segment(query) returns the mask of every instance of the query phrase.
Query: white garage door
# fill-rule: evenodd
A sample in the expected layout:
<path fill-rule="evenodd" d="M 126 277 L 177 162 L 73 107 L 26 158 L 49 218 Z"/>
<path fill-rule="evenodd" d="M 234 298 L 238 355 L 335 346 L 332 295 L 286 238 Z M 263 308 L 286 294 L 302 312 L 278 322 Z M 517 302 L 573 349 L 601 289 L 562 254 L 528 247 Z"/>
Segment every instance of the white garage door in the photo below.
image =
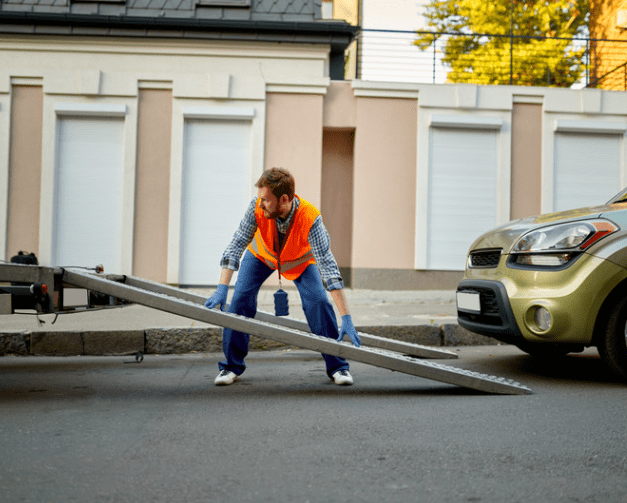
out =
<path fill-rule="evenodd" d="M 251 163 L 250 146 L 251 124 L 245 121 L 207 120 L 187 120 L 184 129 L 184 156 L 183 167 L 181 240 L 179 278 L 179 283 L 183 285 L 200 285 L 215 284 L 219 278 L 220 260 L 237 227 L 250 200 L 250 177 Z"/>
<path fill-rule="evenodd" d="M 498 132 L 490 130 L 432 128 L 431 133 L 428 203 L 428 213 L 427 268 L 434 270 L 463 270 L 469 245 L 481 234 L 495 227 L 497 222 L 497 176 L 498 162 L 497 139 Z"/>
<path fill-rule="evenodd" d="M 560 211 L 603 204 L 621 189 L 620 180 L 621 136 L 615 135 L 564 133 L 556 133 L 555 138 L 555 148 L 554 211 Z"/>
<path fill-rule="evenodd" d="M 53 222 L 53 239 L 52 264 L 62 266 L 92 266 L 103 264 L 107 272 L 119 272 L 121 268 L 121 230 L 123 163 L 123 120 L 117 119 L 83 118 L 59 118 L 56 150 L 55 195 Z"/>

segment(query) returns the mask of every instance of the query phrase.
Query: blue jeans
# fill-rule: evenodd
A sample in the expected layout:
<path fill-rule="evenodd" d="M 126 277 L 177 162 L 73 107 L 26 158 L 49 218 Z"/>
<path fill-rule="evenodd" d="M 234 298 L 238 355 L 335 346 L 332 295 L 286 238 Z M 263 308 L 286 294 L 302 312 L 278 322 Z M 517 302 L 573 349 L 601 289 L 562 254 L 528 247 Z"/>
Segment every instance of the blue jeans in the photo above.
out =
<path fill-rule="evenodd" d="M 339 334 L 336 316 L 332 306 L 329 301 L 316 265 L 312 263 L 294 282 L 301 296 L 303 310 L 312 333 L 338 340 Z M 241 263 L 232 299 L 228 308 L 228 312 L 252 318 L 257 314 L 257 297 L 262 284 L 274 271 L 247 250 Z M 244 360 L 248 353 L 249 341 L 249 335 L 244 333 L 225 328 L 223 332 L 223 350 L 227 361 L 219 362 L 219 370 L 229 370 L 240 376 L 245 370 L 246 366 Z M 337 370 L 348 370 L 349 366 L 346 360 L 333 356 L 322 354 L 326 364 L 326 372 L 330 378 Z"/>

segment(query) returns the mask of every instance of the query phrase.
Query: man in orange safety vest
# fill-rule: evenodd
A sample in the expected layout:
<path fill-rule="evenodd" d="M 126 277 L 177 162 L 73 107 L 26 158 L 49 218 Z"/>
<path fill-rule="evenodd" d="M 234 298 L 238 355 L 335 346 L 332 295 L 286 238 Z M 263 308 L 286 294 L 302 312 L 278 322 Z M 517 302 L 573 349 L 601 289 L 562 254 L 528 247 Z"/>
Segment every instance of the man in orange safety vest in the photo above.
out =
<path fill-rule="evenodd" d="M 294 282 L 300 295 L 304 312 L 312 333 L 339 340 L 348 335 L 354 345 L 360 346 L 361 342 L 350 316 L 342 279 L 335 259 L 330 249 L 330 239 L 318 209 L 310 203 L 296 195 L 294 177 L 286 170 L 278 167 L 264 171 L 255 185 L 258 189 L 258 195 L 251 202 L 231 242 L 224 253 L 221 262 L 222 271 L 217 289 L 205 303 L 205 307 L 225 309 L 228 290 L 234 271 L 239 271 L 228 312 L 253 318 L 257 311 L 257 295 L 264 281 L 276 270 L 283 277 Z M 229 385 L 236 381 L 246 368 L 244 360 L 248 353 L 249 334 L 225 328 L 223 332 L 223 349 L 226 360 L 219 363 L 220 372 L 214 381 L 215 385 Z M 324 354 L 327 375 L 338 385 L 352 385 L 353 381 L 347 362 L 341 358 Z M 342 318 L 342 324 L 339 330 L 334 310 L 326 294 L 328 289 Z"/>

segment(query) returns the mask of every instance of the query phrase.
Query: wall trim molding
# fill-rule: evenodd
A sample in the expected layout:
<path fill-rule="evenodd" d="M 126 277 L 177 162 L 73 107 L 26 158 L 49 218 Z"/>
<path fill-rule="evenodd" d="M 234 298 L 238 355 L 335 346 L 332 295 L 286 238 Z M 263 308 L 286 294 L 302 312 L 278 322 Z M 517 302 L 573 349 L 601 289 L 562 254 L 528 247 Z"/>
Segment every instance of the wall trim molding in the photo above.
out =
<path fill-rule="evenodd" d="M 465 115 L 443 114 L 432 114 L 429 123 L 430 127 L 451 128 L 478 129 L 500 130 L 503 126 L 504 120 L 498 117 L 488 117 Z"/>
<path fill-rule="evenodd" d="M 625 134 L 627 131 L 627 122 L 623 121 L 590 121 L 584 120 L 580 121 L 572 120 L 555 120 L 554 125 L 554 132 L 561 132 L 582 133 L 593 134 Z"/>
<path fill-rule="evenodd" d="M 215 107 L 193 106 L 184 106 L 182 111 L 184 118 L 193 119 L 210 119 L 233 120 L 253 120 L 256 114 L 255 108 L 243 107 Z"/>
<path fill-rule="evenodd" d="M 127 106 L 122 104 L 107 104 L 85 103 L 55 103 L 54 110 L 57 115 L 91 116 L 106 117 L 122 117 L 126 115 L 128 111 Z"/>

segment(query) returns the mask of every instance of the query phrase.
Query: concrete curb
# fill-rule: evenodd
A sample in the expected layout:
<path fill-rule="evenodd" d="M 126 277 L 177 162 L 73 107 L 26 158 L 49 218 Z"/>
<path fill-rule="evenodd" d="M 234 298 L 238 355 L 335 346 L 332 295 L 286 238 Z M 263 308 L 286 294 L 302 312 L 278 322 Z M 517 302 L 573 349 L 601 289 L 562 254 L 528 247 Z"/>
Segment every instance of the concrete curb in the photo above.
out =
<path fill-rule="evenodd" d="M 71 355 L 102 356 L 127 355 L 140 352 L 146 354 L 181 354 L 197 352 L 222 352 L 222 328 L 210 328 L 155 328 L 142 330 L 38 332 L 26 331 L 0 333 L 0 355 L 43 356 L 67 356 Z M 438 325 L 368 326 L 356 327 L 360 332 L 422 345 L 439 347 L 460 346 L 491 345 L 495 343 L 493 339 L 472 333 L 456 324 Z M 284 349 L 292 347 L 266 339 L 250 336 L 250 351 L 264 351 Z"/>

